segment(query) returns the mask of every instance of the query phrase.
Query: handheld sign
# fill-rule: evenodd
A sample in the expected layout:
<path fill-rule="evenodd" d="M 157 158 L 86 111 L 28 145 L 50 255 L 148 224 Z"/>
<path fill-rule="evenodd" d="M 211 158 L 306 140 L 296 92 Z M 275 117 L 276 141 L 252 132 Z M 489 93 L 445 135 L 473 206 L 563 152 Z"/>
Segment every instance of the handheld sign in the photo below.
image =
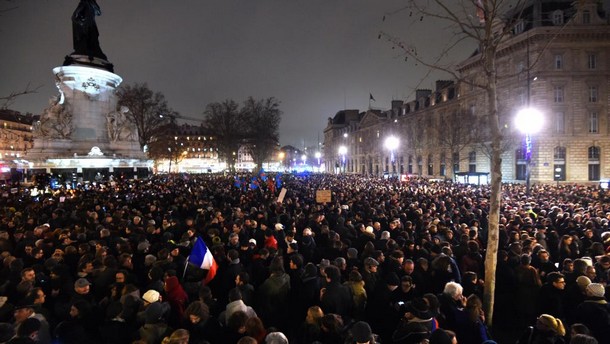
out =
<path fill-rule="evenodd" d="M 287 191 L 287 189 L 286 188 L 282 188 L 279 195 L 278 199 L 278 203 L 283 203 L 283 201 L 286 195 Z"/>
<path fill-rule="evenodd" d="M 317 190 L 316 193 L 316 202 L 319 203 L 330 203 L 332 199 L 331 192 L 331 190 Z"/>

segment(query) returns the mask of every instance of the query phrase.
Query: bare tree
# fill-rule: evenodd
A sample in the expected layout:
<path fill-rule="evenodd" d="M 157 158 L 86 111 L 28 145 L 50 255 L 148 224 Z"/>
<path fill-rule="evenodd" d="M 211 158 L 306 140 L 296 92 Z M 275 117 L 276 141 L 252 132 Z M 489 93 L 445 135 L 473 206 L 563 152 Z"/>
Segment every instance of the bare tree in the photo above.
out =
<path fill-rule="evenodd" d="M 151 142 L 155 141 L 155 137 L 163 134 L 161 130 L 169 123 L 175 120 L 179 115 L 169 107 L 163 94 L 149 89 L 146 83 L 142 84 L 135 83 L 134 85 L 126 85 L 122 86 L 117 90 L 118 104 L 119 108 L 123 106 L 127 108 L 127 117 L 134 123 L 137 130 L 140 146 L 142 149 Z"/>
<path fill-rule="evenodd" d="M 481 122 L 477 120 L 476 116 L 470 111 L 456 110 L 442 116 L 442 123 L 433 126 L 435 129 L 435 136 L 438 141 L 438 145 L 442 151 L 448 152 L 452 162 L 450 170 L 450 175 L 454 175 L 453 163 L 454 156 L 465 157 L 468 155 L 461 153 L 465 150 L 481 140 L 486 140 L 486 138 L 481 137 L 479 128 Z M 458 159 L 458 163 L 462 159 Z"/>
<path fill-rule="evenodd" d="M 215 133 L 217 140 L 219 158 L 226 160 L 228 170 L 235 172 L 235 166 L 239 149 L 243 144 L 245 137 L 245 121 L 243 117 L 243 112 L 239 112 L 239 105 L 233 100 L 228 99 L 221 103 L 217 102 L 208 104 L 204 112 L 204 125 Z"/>
<path fill-rule="evenodd" d="M 405 141 L 406 150 L 411 153 L 411 155 L 417 166 L 416 174 L 422 175 L 423 161 L 422 155 L 427 145 L 425 130 L 426 130 L 422 116 L 417 116 L 408 122 L 402 129 L 406 142 Z"/>
<path fill-rule="evenodd" d="M 498 54 L 505 39 L 511 35 L 515 24 L 524 8 L 526 0 L 459 0 L 456 5 L 443 0 L 432 0 L 428 1 L 413 1 L 403 10 L 415 12 L 421 21 L 424 17 L 437 19 L 449 24 L 449 29 L 453 32 L 448 38 L 447 46 L 436 59 L 427 59 L 418 53 L 417 48 L 392 35 L 382 32 L 379 37 L 384 37 L 396 47 L 403 50 L 406 56 L 427 67 L 449 73 L 462 84 L 469 84 L 482 90 L 485 97 L 485 108 L 482 112 L 488 129 L 491 160 L 491 186 L 488 235 L 485 262 L 485 275 L 484 302 L 488 326 L 492 326 L 499 233 L 499 223 L 502 177 L 502 145 L 504 137 L 499 118 L 498 83 L 499 78 L 497 64 Z M 454 65 L 443 63 L 441 58 L 449 56 L 453 48 L 466 41 L 476 42 L 479 48 L 471 58 L 479 67 L 481 72 L 477 78 L 464 78 Z"/>
<path fill-rule="evenodd" d="M 149 159 L 160 160 L 167 159 L 169 162 L 169 172 L 171 172 L 172 164 L 177 167 L 180 162 L 187 156 L 187 152 L 181 142 L 178 133 L 179 128 L 176 123 L 168 123 L 159 129 L 154 141 L 150 142 L 148 152 Z"/>
<path fill-rule="evenodd" d="M 279 102 L 273 97 L 259 100 L 249 97 L 244 103 L 242 110 L 242 115 L 246 123 L 246 148 L 252 157 L 258 169 L 262 168 L 264 162 L 276 151 L 279 144 L 279 126 L 281 119 L 281 112 L 279 109 Z"/>
<path fill-rule="evenodd" d="M 1 96 L 0 99 L 0 109 L 6 109 L 10 106 L 12 105 L 16 98 L 20 96 L 30 94 L 38 92 L 36 91 L 42 86 L 33 87 L 29 84 L 22 90 L 13 92 L 5 96 Z"/>

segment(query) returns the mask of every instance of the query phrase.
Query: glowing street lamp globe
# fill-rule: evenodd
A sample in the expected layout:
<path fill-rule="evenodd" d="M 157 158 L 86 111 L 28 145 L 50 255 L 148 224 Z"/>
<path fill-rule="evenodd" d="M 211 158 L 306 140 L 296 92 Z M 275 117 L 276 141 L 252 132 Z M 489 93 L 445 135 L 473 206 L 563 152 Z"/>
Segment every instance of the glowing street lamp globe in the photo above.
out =
<path fill-rule="evenodd" d="M 339 146 L 338 152 L 340 155 L 345 156 L 347 153 L 347 147 L 343 146 L 341 146 L 340 148 Z"/>
<path fill-rule="evenodd" d="M 543 128 L 544 122 L 543 116 L 541 112 L 534 108 L 524 108 L 518 112 L 515 118 L 515 124 L 517 129 L 522 133 L 528 135 L 536 134 Z"/>
<path fill-rule="evenodd" d="M 525 108 L 518 112 L 515 119 L 515 125 L 518 130 L 525 135 L 525 145 L 524 156 L 526 163 L 525 180 L 526 178 L 526 194 L 530 195 L 531 179 L 531 171 L 532 143 L 532 135 L 538 133 L 543 127 L 543 117 L 541 112 L 533 108 Z"/>
<path fill-rule="evenodd" d="M 394 136 L 387 137 L 384 144 L 386 148 L 392 151 L 396 150 L 398 148 L 399 144 L 399 140 L 398 138 Z"/>

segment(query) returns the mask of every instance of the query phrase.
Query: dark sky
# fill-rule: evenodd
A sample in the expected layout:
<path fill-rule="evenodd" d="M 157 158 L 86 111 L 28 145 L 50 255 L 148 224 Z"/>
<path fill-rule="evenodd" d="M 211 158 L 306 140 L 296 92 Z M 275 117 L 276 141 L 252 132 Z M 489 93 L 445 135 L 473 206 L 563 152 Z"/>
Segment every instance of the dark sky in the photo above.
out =
<path fill-rule="evenodd" d="M 283 113 L 280 137 L 281 144 L 291 144 L 299 147 L 315 144 L 319 134 L 321 142 L 327 119 L 343 108 L 367 110 L 370 92 L 376 100 L 371 106 L 387 110 L 392 99 L 413 99 L 414 88 L 431 88 L 439 73 L 423 81 L 428 69 L 410 60 L 406 62 L 398 49 L 377 36 L 382 30 L 400 37 L 430 56 L 450 32 L 431 20 L 409 17 L 408 10 L 382 18 L 387 13 L 391 13 L 405 6 L 406 0 L 217 0 L 98 0 L 103 15 L 96 18 L 100 36 L 100 45 L 125 83 L 146 82 L 150 88 L 163 93 L 171 107 L 186 117 L 203 118 L 202 113 L 207 103 L 233 99 L 241 103 L 249 96 L 260 98 L 273 96 L 280 100 Z M 8 2 L 0 0 L 0 9 L 15 8 L 0 14 L 0 96 L 22 89 L 29 83 L 33 86 L 42 85 L 37 94 L 20 97 L 10 108 L 23 112 L 39 113 L 56 93 L 51 69 L 62 64 L 64 57 L 72 52 L 71 14 L 78 4 L 78 0 L 19 0 Z M 466 54 L 455 56 L 461 60 Z"/>

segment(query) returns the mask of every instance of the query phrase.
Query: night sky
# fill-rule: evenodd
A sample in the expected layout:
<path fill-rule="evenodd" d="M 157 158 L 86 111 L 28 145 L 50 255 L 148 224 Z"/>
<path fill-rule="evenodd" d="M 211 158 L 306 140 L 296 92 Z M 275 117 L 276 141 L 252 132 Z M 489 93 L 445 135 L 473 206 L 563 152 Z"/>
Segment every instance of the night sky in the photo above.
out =
<path fill-rule="evenodd" d="M 163 93 L 171 107 L 185 117 L 203 118 L 203 111 L 208 103 L 232 99 L 241 102 L 249 96 L 257 98 L 275 97 L 280 100 L 283 113 L 280 137 L 281 145 L 291 144 L 299 148 L 315 144 L 319 136 L 321 142 L 328 117 L 345 108 L 367 110 L 370 92 L 377 101 L 372 103 L 373 108 L 388 109 L 392 99 L 413 100 L 415 88 L 432 88 L 435 79 L 449 77 L 438 72 L 426 77 L 429 69 L 408 60 L 386 40 L 377 38 L 380 31 L 392 34 L 417 47 L 420 55 L 436 56 L 451 30 L 430 19 L 410 15 L 408 9 L 392 14 L 406 5 L 406 0 L 240 0 L 205 1 L 201 0 L 98 0 L 103 15 L 96 18 L 101 48 L 126 84 L 147 82 L 150 88 Z M 0 10 L 15 9 L 0 12 L 0 97 L 22 89 L 27 85 L 42 86 L 36 94 L 21 97 L 10 107 L 14 110 L 39 114 L 51 97 L 57 94 L 51 69 L 62 64 L 65 56 L 72 52 L 71 14 L 78 4 L 78 0 L 0 0 Z M 450 56 L 457 61 L 469 56 L 470 48 Z"/>

